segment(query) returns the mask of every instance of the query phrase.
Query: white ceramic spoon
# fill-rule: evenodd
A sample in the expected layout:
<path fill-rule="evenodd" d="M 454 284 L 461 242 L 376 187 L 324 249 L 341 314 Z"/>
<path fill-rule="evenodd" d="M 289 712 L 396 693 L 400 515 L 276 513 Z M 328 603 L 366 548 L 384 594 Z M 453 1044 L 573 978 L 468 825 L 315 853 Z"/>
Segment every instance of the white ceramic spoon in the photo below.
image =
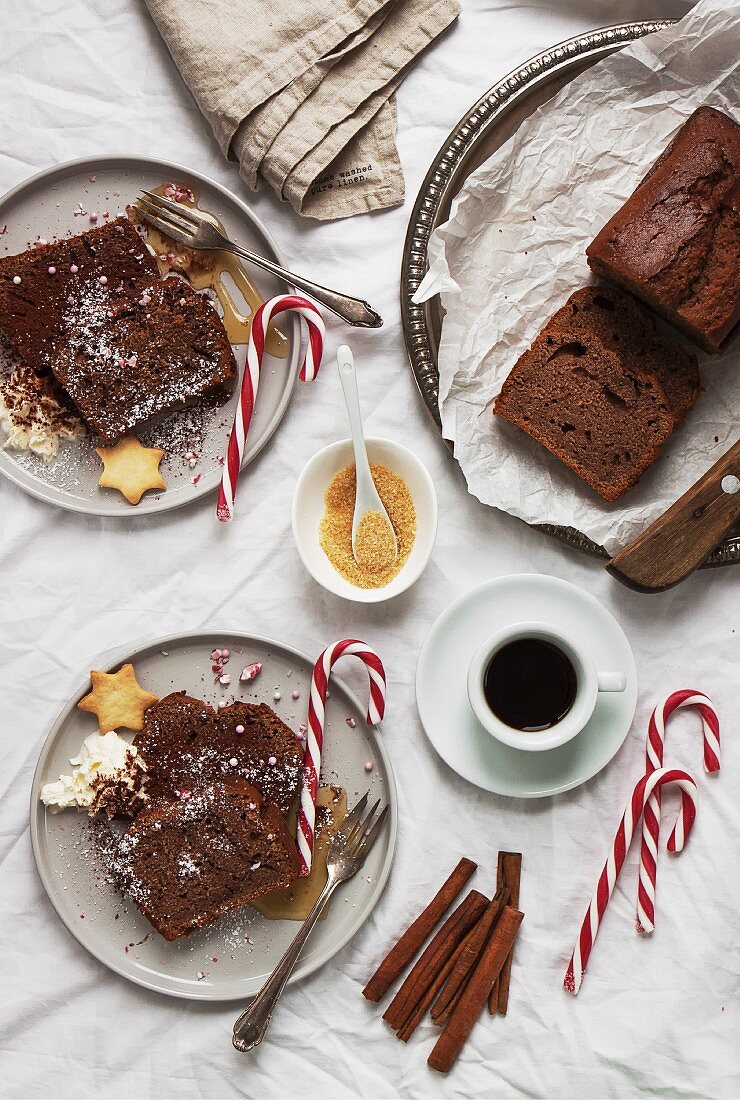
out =
<path fill-rule="evenodd" d="M 347 409 L 354 452 L 356 473 L 356 496 L 352 530 L 352 548 L 356 558 L 356 537 L 359 524 L 363 516 L 368 512 L 378 512 L 385 518 L 393 538 L 394 548 L 394 558 L 398 556 L 398 548 L 395 532 L 385 507 L 378 493 L 373 480 L 368 459 L 361 416 L 356 371 L 352 352 L 348 345 L 341 345 L 337 351 L 337 363 Z"/>

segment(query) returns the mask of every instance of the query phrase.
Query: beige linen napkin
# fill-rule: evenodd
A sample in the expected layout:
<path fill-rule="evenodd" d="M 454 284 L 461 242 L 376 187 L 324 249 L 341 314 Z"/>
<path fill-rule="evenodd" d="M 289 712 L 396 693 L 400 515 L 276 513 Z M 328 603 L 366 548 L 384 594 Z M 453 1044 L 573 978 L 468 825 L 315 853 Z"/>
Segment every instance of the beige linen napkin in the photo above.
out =
<path fill-rule="evenodd" d="M 339 218 L 400 203 L 404 198 L 403 176 L 395 144 L 396 114 L 394 92 L 418 56 L 460 13 L 460 0 L 281 0 L 148 0 L 148 6 L 185 81 L 212 128 L 224 154 L 238 157 L 241 175 L 253 189 L 264 179 L 301 214 L 322 219 Z"/>

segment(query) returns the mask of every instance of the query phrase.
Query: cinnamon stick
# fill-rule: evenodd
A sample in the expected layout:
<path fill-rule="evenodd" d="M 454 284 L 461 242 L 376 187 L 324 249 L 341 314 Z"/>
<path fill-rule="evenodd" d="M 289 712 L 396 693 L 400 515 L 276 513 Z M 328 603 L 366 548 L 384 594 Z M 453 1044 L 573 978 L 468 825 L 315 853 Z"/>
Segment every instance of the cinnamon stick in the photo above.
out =
<path fill-rule="evenodd" d="M 463 940 L 457 947 L 424 995 L 406 1024 L 396 1032 L 397 1038 L 406 1043 L 413 1034 L 437 994 L 442 987 L 446 979 L 454 967 L 467 941 Z"/>
<path fill-rule="evenodd" d="M 507 887 L 501 887 L 496 892 L 480 920 L 467 936 L 461 953 L 453 969 L 450 973 L 431 1011 L 432 1020 L 440 1024 L 446 1022 L 466 984 L 492 930 L 509 898 Z"/>
<path fill-rule="evenodd" d="M 505 906 L 494 930 L 453 1013 L 428 1058 L 428 1066 L 444 1073 L 448 1073 L 457 1059 L 469 1034 L 485 1005 L 492 983 L 500 973 L 506 959 L 513 947 L 524 914 L 510 906 Z"/>
<path fill-rule="evenodd" d="M 477 923 L 488 904 L 488 899 L 476 890 L 472 890 L 439 929 L 413 967 L 382 1017 L 396 1030 L 403 1028 L 408 1022 L 423 997 L 459 944 L 473 925 Z"/>
<path fill-rule="evenodd" d="M 406 930 L 379 966 L 363 990 L 363 995 L 368 999 L 375 1002 L 379 1001 L 391 985 L 421 948 L 427 938 L 440 920 L 458 896 L 477 867 L 474 862 L 466 858 L 462 858 L 454 870 L 432 900 L 416 919 Z"/>
<path fill-rule="evenodd" d="M 517 909 L 519 904 L 522 856 L 521 853 L 501 851 L 498 856 L 497 885 L 508 888 L 510 897 L 510 905 Z M 513 955 L 513 950 L 506 960 L 499 977 L 491 989 L 488 1000 L 489 1015 L 497 1014 L 506 1015 L 508 1004 L 511 972 Z"/>

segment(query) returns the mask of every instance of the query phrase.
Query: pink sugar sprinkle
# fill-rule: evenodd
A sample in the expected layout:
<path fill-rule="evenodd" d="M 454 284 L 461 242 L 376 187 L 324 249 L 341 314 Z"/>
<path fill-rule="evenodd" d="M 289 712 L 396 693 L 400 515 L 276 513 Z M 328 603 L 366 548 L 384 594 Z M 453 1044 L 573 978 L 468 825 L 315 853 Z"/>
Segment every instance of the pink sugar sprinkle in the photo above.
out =
<path fill-rule="evenodd" d="M 98 219 L 98 213 L 94 211 L 89 213 L 89 219 L 92 224 L 97 223 Z"/>
<path fill-rule="evenodd" d="M 277 764 L 277 760 L 275 756 L 270 756 L 268 759 L 268 765 L 270 766 L 274 766 Z"/>
<path fill-rule="evenodd" d="M 52 276 L 56 274 L 56 267 L 52 266 L 49 266 L 47 270 L 48 270 L 48 274 Z"/>
<path fill-rule="evenodd" d="M 364 766 L 365 773 L 366 772 L 372 772 L 374 766 L 372 761 L 367 761 Z"/>
<path fill-rule="evenodd" d="M 235 732 L 238 734 L 243 734 L 245 730 L 244 726 L 242 724 L 238 724 L 235 728 Z"/>
<path fill-rule="evenodd" d="M 292 698 L 295 700 L 299 699 L 300 695 L 300 693 L 297 689 L 292 691 Z"/>
<path fill-rule="evenodd" d="M 74 263 L 70 265 L 70 273 L 74 274 L 78 273 L 79 267 Z"/>
<path fill-rule="evenodd" d="M 108 280 L 106 276 L 102 275 L 99 279 L 99 283 L 102 285 L 107 285 Z"/>
<path fill-rule="evenodd" d="M 12 282 L 13 280 L 14 285 L 20 285 L 21 283 L 21 277 L 17 275 L 15 276 L 14 276 Z"/>

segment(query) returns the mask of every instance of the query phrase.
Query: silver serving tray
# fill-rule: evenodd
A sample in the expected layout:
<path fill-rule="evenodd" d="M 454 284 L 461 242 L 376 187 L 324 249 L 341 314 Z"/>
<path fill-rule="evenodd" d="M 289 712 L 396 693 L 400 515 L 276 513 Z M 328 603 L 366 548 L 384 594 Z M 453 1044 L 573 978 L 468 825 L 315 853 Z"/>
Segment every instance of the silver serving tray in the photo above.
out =
<path fill-rule="evenodd" d="M 411 367 L 424 403 L 441 432 L 438 404 L 438 352 L 443 314 L 438 296 L 419 306 L 411 301 L 428 268 L 427 249 L 430 234 L 449 217 L 451 203 L 470 174 L 514 134 L 521 123 L 572 79 L 600 59 L 636 39 L 671 25 L 671 21 L 629 23 L 605 28 L 567 40 L 538 55 L 494 85 L 458 123 L 436 155 L 422 185 L 412 211 L 404 247 L 401 274 L 401 304 L 404 338 Z M 574 528 L 542 523 L 536 527 L 576 549 L 604 558 L 609 557 L 605 549 Z M 707 559 L 705 566 L 740 564 L 740 533 L 724 540 Z"/>

